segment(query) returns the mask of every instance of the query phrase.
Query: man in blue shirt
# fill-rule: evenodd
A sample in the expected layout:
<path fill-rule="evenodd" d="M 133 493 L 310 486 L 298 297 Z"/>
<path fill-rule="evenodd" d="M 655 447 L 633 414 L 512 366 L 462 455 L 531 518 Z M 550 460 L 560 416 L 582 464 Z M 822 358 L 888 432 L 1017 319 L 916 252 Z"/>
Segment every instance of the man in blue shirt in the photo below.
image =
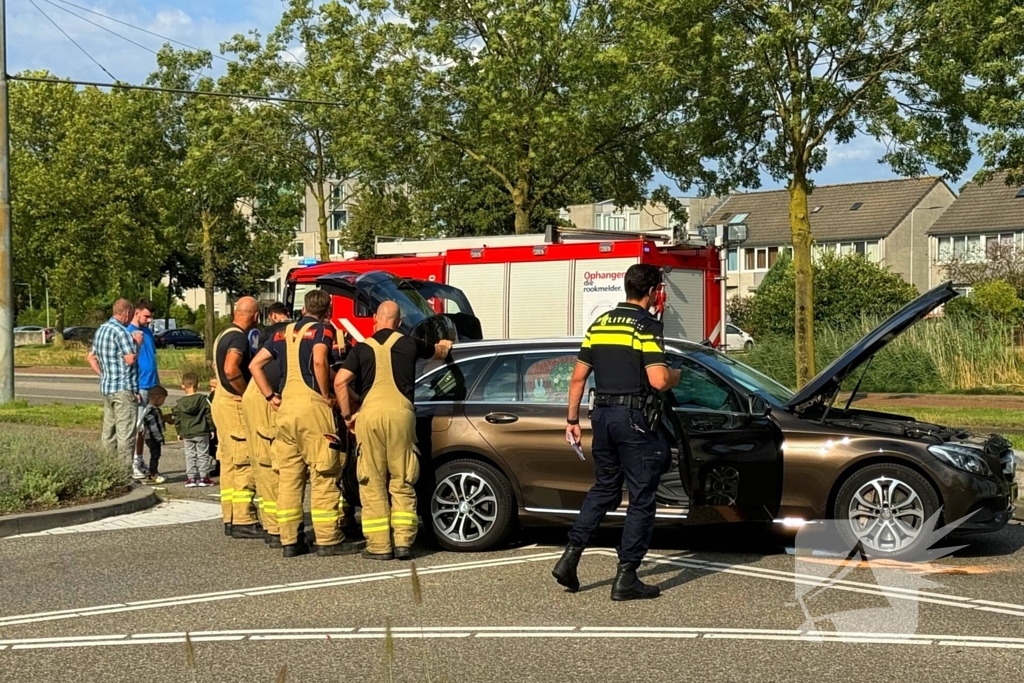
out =
<path fill-rule="evenodd" d="M 93 347 L 88 355 L 88 361 L 93 370 L 100 376 L 100 386 L 104 401 L 104 411 L 101 437 L 106 447 L 120 455 L 126 466 L 132 465 L 137 427 L 137 409 L 140 399 L 137 360 L 137 345 L 126 328 L 134 313 L 132 303 L 125 299 L 119 299 L 114 303 L 112 317 L 98 329 L 94 337 Z M 133 472 L 133 478 L 142 479 L 146 476 L 141 472 Z"/>
<path fill-rule="evenodd" d="M 138 414 L 139 424 L 134 453 L 134 468 L 146 473 L 143 461 L 143 450 L 144 438 L 141 420 L 149 401 L 149 390 L 159 385 L 159 379 L 156 358 L 156 348 L 151 327 L 153 303 L 143 297 L 135 305 L 133 318 L 127 329 L 134 339 L 138 349 L 137 365 L 138 369 L 140 402 Z M 166 480 L 156 472 L 148 471 L 148 483 L 159 484 Z"/>

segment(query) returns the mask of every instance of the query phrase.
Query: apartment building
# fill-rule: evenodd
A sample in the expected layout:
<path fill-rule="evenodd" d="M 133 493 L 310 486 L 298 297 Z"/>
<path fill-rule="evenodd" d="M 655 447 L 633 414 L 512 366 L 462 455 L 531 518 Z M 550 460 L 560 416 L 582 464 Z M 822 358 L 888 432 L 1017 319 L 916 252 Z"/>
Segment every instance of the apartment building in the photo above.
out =
<path fill-rule="evenodd" d="M 685 226 L 678 225 L 669 209 L 661 203 L 649 202 L 640 207 L 617 207 L 612 199 L 596 203 L 575 205 L 568 206 L 560 211 L 559 217 L 579 229 L 592 230 L 624 231 L 646 233 L 673 238 L 682 226 L 691 231 L 695 231 L 719 203 L 718 197 L 695 198 L 681 197 L 677 200 L 687 209 L 688 218 Z"/>
<path fill-rule="evenodd" d="M 956 198 L 955 192 L 940 178 L 930 177 L 828 185 L 815 187 L 808 200 L 814 253 L 861 254 L 873 262 L 890 269 L 923 291 L 928 287 L 930 275 L 928 230 Z M 768 270 L 783 251 L 792 249 L 788 190 L 776 190 L 730 195 L 705 221 L 705 225 L 746 224 L 749 237 L 740 247 L 728 251 L 728 289 L 731 296 L 747 296 L 755 292 Z"/>
<path fill-rule="evenodd" d="M 986 259 L 992 246 L 997 244 L 1024 248 L 1024 186 L 1006 184 L 1006 175 L 1000 172 L 982 184 L 975 182 L 967 183 L 961 193 L 948 209 L 928 229 L 930 259 L 929 284 L 937 284 L 947 279 L 944 266 L 953 258 L 964 258 L 980 261 Z"/>

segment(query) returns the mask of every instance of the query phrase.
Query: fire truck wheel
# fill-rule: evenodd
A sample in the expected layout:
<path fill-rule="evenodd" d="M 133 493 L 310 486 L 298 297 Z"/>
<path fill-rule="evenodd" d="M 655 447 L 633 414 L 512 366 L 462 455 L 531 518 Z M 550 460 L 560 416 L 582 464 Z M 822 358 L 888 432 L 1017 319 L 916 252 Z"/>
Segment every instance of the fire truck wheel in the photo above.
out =
<path fill-rule="evenodd" d="M 429 505 L 430 525 L 437 543 L 446 550 L 472 552 L 489 550 L 507 541 L 515 526 L 515 497 L 509 481 L 502 473 L 490 464 L 476 460 L 463 459 L 446 463 L 437 469 L 434 486 Z"/>

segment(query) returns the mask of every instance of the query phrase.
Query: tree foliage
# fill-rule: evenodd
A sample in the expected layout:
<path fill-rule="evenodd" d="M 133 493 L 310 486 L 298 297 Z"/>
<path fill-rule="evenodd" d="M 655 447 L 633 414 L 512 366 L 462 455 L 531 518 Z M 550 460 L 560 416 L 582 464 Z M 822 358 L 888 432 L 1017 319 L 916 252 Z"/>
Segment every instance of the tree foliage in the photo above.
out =
<path fill-rule="evenodd" d="M 944 306 L 945 314 L 951 318 L 992 319 L 1002 322 L 1019 325 L 1024 317 L 1024 301 L 1019 297 L 1015 288 L 1009 283 L 999 280 L 993 280 L 979 284 L 970 295 L 958 297 Z"/>
<path fill-rule="evenodd" d="M 1010 284 L 1018 295 L 1024 297 L 1024 251 L 1014 245 L 999 243 L 989 243 L 984 254 L 974 253 L 953 254 L 943 266 L 945 276 L 956 284 L 976 287 L 987 282 L 1000 281 Z"/>
<path fill-rule="evenodd" d="M 876 318 L 887 316 L 916 297 L 916 289 L 896 274 L 869 261 L 861 255 L 838 255 L 826 253 L 813 265 L 815 322 L 828 322 L 833 328 L 858 323 L 865 317 Z M 775 276 L 771 278 L 766 276 L 753 298 L 749 318 L 750 332 L 756 336 L 793 335 L 794 321 L 795 272 L 792 262 L 780 259 L 769 273 Z"/>

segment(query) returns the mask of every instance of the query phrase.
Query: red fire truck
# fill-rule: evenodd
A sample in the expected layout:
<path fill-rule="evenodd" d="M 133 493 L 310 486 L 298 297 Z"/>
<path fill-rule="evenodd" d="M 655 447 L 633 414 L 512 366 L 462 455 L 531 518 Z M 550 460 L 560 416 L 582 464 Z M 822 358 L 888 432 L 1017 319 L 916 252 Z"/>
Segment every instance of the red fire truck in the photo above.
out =
<path fill-rule="evenodd" d="M 623 276 L 629 265 L 647 262 L 663 268 L 666 294 L 662 316 L 667 337 L 718 342 L 721 313 L 718 250 L 702 245 L 665 246 L 641 236 L 589 234 L 569 240 L 513 246 L 485 246 L 449 249 L 437 256 L 411 256 L 321 263 L 294 269 L 287 276 L 286 301 L 297 307 L 307 288 L 324 286 L 329 278 L 381 270 L 409 283 L 402 286 L 402 290 L 419 289 L 437 313 L 474 315 L 480 322 L 483 338 L 534 338 L 582 335 L 595 317 L 624 299 Z M 351 299 L 338 295 L 334 303 L 334 323 L 358 341 L 372 332 L 372 300 L 359 301 L 358 293 Z M 409 242 L 409 251 L 415 254 L 416 242 Z"/>

